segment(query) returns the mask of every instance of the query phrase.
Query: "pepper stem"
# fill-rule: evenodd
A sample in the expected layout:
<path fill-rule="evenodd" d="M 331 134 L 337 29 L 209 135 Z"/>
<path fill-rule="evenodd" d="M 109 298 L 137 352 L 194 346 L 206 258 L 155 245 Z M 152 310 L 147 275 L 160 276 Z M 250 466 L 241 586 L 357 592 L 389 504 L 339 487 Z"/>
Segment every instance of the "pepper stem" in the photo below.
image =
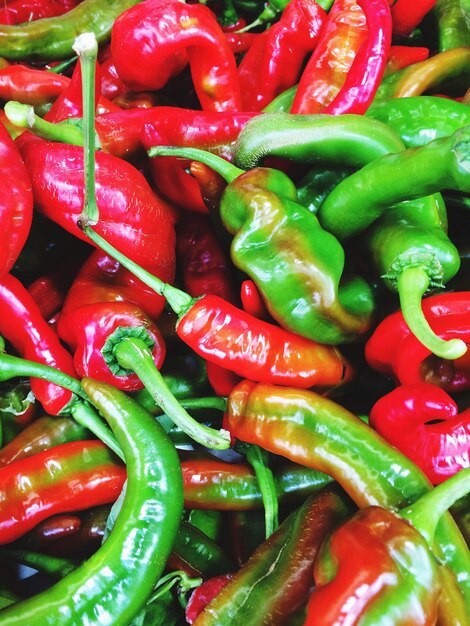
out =
<path fill-rule="evenodd" d="M 122 340 L 114 346 L 113 353 L 119 365 L 136 373 L 155 401 L 174 422 L 178 426 L 193 439 L 205 447 L 212 449 L 224 450 L 230 448 L 230 437 L 228 432 L 224 430 L 217 431 L 198 422 L 189 415 L 172 394 L 162 375 L 155 366 L 151 352 L 145 342 L 136 338 L 130 337 Z"/>
<path fill-rule="evenodd" d="M 444 340 L 436 335 L 425 318 L 421 305 L 421 299 L 427 291 L 430 285 L 430 278 L 425 268 L 420 266 L 405 267 L 400 273 L 397 279 L 397 289 L 399 296 L 402 314 L 411 331 L 422 344 L 438 357 L 451 360 L 461 357 L 467 350 L 466 343 L 459 339 Z"/>
<path fill-rule="evenodd" d="M 85 191 L 85 200 L 82 215 L 84 214 L 88 223 L 92 225 L 97 223 L 99 218 L 99 210 L 96 202 L 95 187 L 95 148 L 94 144 L 95 134 L 94 130 L 95 104 L 95 70 L 98 48 L 96 37 L 92 32 L 80 34 L 74 41 L 73 48 L 80 60 L 82 76 L 83 120 L 84 118 L 83 135 Z"/>
<path fill-rule="evenodd" d="M 265 533 L 266 539 L 278 528 L 278 503 L 277 492 L 275 483 L 273 473 L 269 466 L 267 451 L 255 444 L 249 444 L 246 451 L 246 457 L 255 472 L 262 496 L 265 513 Z"/>
<path fill-rule="evenodd" d="M 400 515 L 411 522 L 416 529 L 421 533 L 429 545 L 432 546 L 437 525 L 445 512 L 461 498 L 467 495 L 470 491 L 470 468 L 461 470 L 429 492 L 420 497 L 414 504 L 400 511 Z"/>
<path fill-rule="evenodd" d="M 230 183 L 246 171 L 237 167 L 225 159 L 208 151 L 202 150 L 197 148 L 170 146 L 154 146 L 148 150 L 148 155 L 153 158 L 159 156 L 169 156 L 180 157 L 193 160 L 198 161 L 206 165 L 215 171 L 225 179 L 227 183 Z"/>
<path fill-rule="evenodd" d="M 0 352 L 0 382 L 18 377 L 33 377 L 48 381 L 69 390 L 82 400 L 73 399 L 60 413 L 69 414 L 80 424 L 86 428 L 102 441 L 123 460 L 123 454 L 113 434 L 90 405 L 86 402 L 87 397 L 78 380 L 52 367 Z"/>
<path fill-rule="evenodd" d="M 35 114 L 33 106 L 14 101 L 10 101 L 5 104 L 4 111 L 9 121 L 16 126 L 29 129 L 37 136 L 47 140 L 60 142 L 79 146 L 83 145 L 83 133 L 78 127 L 69 123 L 55 124 L 47 121 Z"/>

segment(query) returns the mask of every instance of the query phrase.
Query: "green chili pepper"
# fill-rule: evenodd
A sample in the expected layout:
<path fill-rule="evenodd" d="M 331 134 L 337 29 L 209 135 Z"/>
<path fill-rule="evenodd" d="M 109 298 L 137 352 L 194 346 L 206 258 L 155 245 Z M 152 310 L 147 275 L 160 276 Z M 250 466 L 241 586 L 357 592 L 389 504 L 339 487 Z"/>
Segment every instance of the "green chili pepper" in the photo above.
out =
<path fill-rule="evenodd" d="M 77 568 L 78 564 L 68 559 L 58 557 L 39 553 L 28 550 L 15 549 L 9 548 L 2 548 L 0 551 L 1 556 L 14 562 L 21 563 L 39 571 L 43 572 L 57 578 L 63 578 L 69 574 Z"/>
<path fill-rule="evenodd" d="M 24 60 L 31 59 L 44 61 L 61 60 L 74 55 L 72 46 L 77 35 L 82 32 L 93 32 L 99 42 L 104 42 L 109 38 L 112 26 L 116 18 L 128 8 L 136 4 L 141 0 L 84 0 L 71 10 L 59 16 L 23 23 L 19 25 L 0 25 L 0 55 L 11 60 Z"/>
<path fill-rule="evenodd" d="M 73 626 L 80 623 L 101 624 L 105 615 L 107 624 L 128 624 L 143 607 L 164 567 L 176 534 L 183 505 L 181 473 L 175 449 L 154 418 L 135 402 L 119 390 L 91 379 L 83 379 L 82 384 L 85 391 L 111 426 L 125 454 L 128 478 L 125 498 L 112 532 L 100 549 L 81 566 L 48 590 L 5 609 L 0 614 L 2 626 L 24 623 L 65 624 Z"/>
<path fill-rule="evenodd" d="M 173 550 L 170 559 L 169 563 L 178 564 L 178 569 L 185 569 L 184 564 L 189 567 L 188 573 L 191 575 L 197 575 L 206 578 L 226 573 L 233 569 L 233 565 L 222 549 L 212 540 L 200 530 L 188 522 L 182 521 L 179 526 L 173 546 Z"/>
<path fill-rule="evenodd" d="M 437 0 L 433 13 L 437 22 L 439 49 L 440 52 L 451 49 L 461 47 L 470 47 L 470 4 L 469 0 Z"/>
<path fill-rule="evenodd" d="M 404 98 L 397 98 L 374 103 L 369 108 L 365 115 L 388 125 L 398 134 L 406 147 L 416 147 L 424 145 L 435 139 L 451 135 L 463 126 L 470 124 L 470 107 L 451 99 L 433 96 L 411 96 Z"/>

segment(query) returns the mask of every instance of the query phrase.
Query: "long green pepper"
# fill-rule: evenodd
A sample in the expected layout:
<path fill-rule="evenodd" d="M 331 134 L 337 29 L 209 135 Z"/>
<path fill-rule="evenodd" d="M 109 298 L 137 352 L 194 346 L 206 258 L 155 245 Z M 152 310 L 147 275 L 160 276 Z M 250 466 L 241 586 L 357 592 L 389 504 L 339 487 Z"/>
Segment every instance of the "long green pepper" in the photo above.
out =
<path fill-rule="evenodd" d="M 86 624 L 90 626 L 115 625 L 126 626 L 143 608 L 165 565 L 178 529 L 183 503 L 181 471 L 175 448 L 162 429 L 144 409 L 124 393 L 106 384 L 85 378 L 82 382 L 83 388 L 112 428 L 124 452 L 128 478 L 125 498 L 111 534 L 98 551 L 86 562 L 51 588 L 0 611 L 0 623 L 4 626 L 23 624 L 68 625 Z"/>

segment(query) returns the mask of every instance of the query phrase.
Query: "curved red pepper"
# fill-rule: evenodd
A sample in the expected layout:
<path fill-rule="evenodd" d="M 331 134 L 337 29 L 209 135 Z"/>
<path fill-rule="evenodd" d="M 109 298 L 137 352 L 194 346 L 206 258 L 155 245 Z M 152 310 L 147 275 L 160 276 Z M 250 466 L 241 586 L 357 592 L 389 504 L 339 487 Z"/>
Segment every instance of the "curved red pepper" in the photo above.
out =
<path fill-rule="evenodd" d="M 168 107 L 157 107 L 154 114 L 143 127 L 140 137 L 145 150 L 158 145 L 169 145 L 200 148 L 212 151 L 231 160 L 230 149 L 244 126 L 259 113 L 198 111 Z M 150 160 L 150 169 L 157 188 L 169 199 L 186 210 L 201 213 L 207 213 L 208 209 L 202 197 L 199 182 L 185 171 L 191 161 L 174 157 L 155 157 Z"/>
<path fill-rule="evenodd" d="M 242 307 L 245 311 L 256 318 L 266 320 L 270 318 L 269 312 L 267 310 L 261 295 L 255 283 L 251 280 L 244 280 L 241 285 L 240 290 L 240 295 Z"/>
<path fill-rule="evenodd" d="M 430 351 L 421 344 L 411 332 L 404 319 L 401 311 L 396 311 L 380 322 L 365 345 L 365 356 L 369 365 L 378 371 L 395 377 L 400 384 L 413 384 L 421 382 L 431 382 L 452 392 L 470 389 L 470 356 L 468 352 L 458 359 L 451 361 L 442 360 L 432 356 Z M 448 292 L 427 297 L 422 300 L 422 308 L 426 319 L 435 333 L 444 339 L 459 338 L 470 345 L 470 327 L 468 315 L 470 308 L 470 292 Z"/>
<path fill-rule="evenodd" d="M 165 278 L 169 283 L 173 280 L 175 265 L 174 213 L 172 207 L 155 194 L 142 174 L 130 164 L 112 155 L 97 151 L 96 158 L 97 199 L 100 210 L 100 219 L 95 230 L 115 247 L 152 273 Z M 55 143 L 38 139 L 24 132 L 17 140 L 31 178 L 36 209 L 79 238 L 88 240 L 77 225 L 77 219 L 82 212 L 84 198 L 83 149 L 77 146 Z"/>
<path fill-rule="evenodd" d="M 402 385 L 379 399 L 372 408 L 370 414 L 370 425 L 390 443 L 401 451 L 420 467 L 434 485 L 442 482 L 463 468 L 470 466 L 470 408 L 460 413 L 456 403 L 445 391 L 434 385 L 422 383 L 413 385 Z"/>
<path fill-rule="evenodd" d="M 100 441 L 78 441 L 59 445 L 48 450 L 12 463 L 0 470 L 0 500 L 5 504 L 0 511 L 0 544 L 11 542 L 36 526 L 39 522 L 56 513 L 80 510 L 101 504 L 114 502 L 117 498 L 126 478 L 126 469 L 117 463 L 107 447 Z"/>
<path fill-rule="evenodd" d="M 32 188 L 27 169 L 13 141 L 4 125 L 0 123 L 0 169 L 5 184 L 0 201 L 0 227 L 2 234 L 2 242 L 0 246 L 0 277 L 10 271 L 18 257 L 27 239 L 32 222 L 33 200 Z"/>
<path fill-rule="evenodd" d="M 243 109 L 247 111 L 260 111 L 278 95 L 295 84 L 299 77 L 305 57 L 315 48 L 320 33 L 326 19 L 326 13 L 315 0 L 290 0 L 281 16 L 280 20 L 259 35 L 241 61 L 238 71 L 242 94 Z"/>
<path fill-rule="evenodd" d="M 220 111 L 232 111 L 241 110 L 241 95 L 237 77 L 235 57 L 213 12 L 203 4 L 188 4 L 172 1 L 151 0 L 132 7 L 119 16 L 112 29 L 111 48 L 118 75 L 133 91 L 160 90 L 167 82 L 169 78 L 179 72 L 189 59 L 194 86 L 203 110 Z"/>
<path fill-rule="evenodd" d="M 274 325 L 252 317 L 231 304 L 214 295 L 205 295 L 194 302 L 189 310 L 180 317 L 176 329 L 179 337 L 201 356 L 230 369 L 243 378 L 302 388 L 329 386 L 340 384 L 349 376 L 349 365 L 334 347 L 316 343 Z"/>
<path fill-rule="evenodd" d="M 41 315 L 40 309 L 26 289 L 18 280 L 10 275 L 6 275 L 0 281 L 0 333 L 9 341 L 23 358 L 45 364 L 72 376 L 76 376 L 71 356 L 61 344 L 58 337 Z M 72 392 L 47 381 L 35 378 L 31 380 L 31 388 L 35 396 L 48 414 L 57 415 L 68 404 L 72 397 Z"/>
<path fill-rule="evenodd" d="M 429 56 L 430 52 L 429 48 L 424 47 L 400 45 L 391 45 L 385 69 L 384 76 L 391 74 L 412 64 L 426 60 Z"/>
<path fill-rule="evenodd" d="M 142 383 L 135 374 L 117 375 L 110 370 L 101 351 L 110 336 L 118 327 L 131 328 L 144 328 L 153 343 L 152 352 L 156 368 L 161 368 L 165 355 L 165 344 L 159 330 L 149 316 L 158 315 L 161 310 L 161 298 L 145 286 L 117 262 L 97 249 L 85 263 L 75 280 L 65 301 L 57 328 L 58 334 L 74 351 L 74 365 L 80 377 L 89 376 L 128 391 L 134 391 L 143 387 Z"/>

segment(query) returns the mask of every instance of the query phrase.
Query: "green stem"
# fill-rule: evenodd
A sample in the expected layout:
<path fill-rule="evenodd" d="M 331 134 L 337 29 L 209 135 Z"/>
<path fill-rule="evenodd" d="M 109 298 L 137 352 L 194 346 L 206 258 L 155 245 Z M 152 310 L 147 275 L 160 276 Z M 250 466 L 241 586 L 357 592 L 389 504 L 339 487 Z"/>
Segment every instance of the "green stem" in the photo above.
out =
<path fill-rule="evenodd" d="M 114 346 L 114 356 L 121 367 L 134 371 L 157 403 L 168 416 L 187 434 L 200 444 L 208 448 L 221 450 L 230 448 L 230 437 L 226 430 L 217 431 L 194 420 L 179 403 L 171 392 L 162 375 L 155 366 L 150 349 L 142 340 L 134 338 L 125 338 Z"/>
<path fill-rule="evenodd" d="M 278 502 L 276 486 L 273 474 L 268 464 L 268 456 L 267 451 L 255 444 L 250 444 L 247 449 L 246 454 L 247 461 L 253 466 L 261 492 L 265 513 L 265 527 L 266 539 L 278 528 Z"/>
<path fill-rule="evenodd" d="M 83 127 L 84 163 L 85 197 L 83 211 L 89 224 L 93 225 L 97 223 L 99 218 L 99 210 L 96 202 L 95 189 L 95 160 L 94 156 L 95 150 L 95 70 L 98 48 L 96 37 L 92 32 L 80 34 L 74 41 L 73 48 L 79 57 L 81 65 L 82 77 L 83 115 L 84 122 Z M 93 158 L 88 157 L 93 154 Z"/>
<path fill-rule="evenodd" d="M 3 381 L 18 377 L 33 377 L 48 381 L 69 390 L 81 398 L 86 399 L 86 396 L 83 391 L 78 380 L 52 367 L 3 353 L 0 353 L 0 381 Z"/>
<path fill-rule="evenodd" d="M 76 56 L 71 57 L 71 58 L 64 61 L 52 67 L 47 68 L 46 72 L 47 71 L 51 73 L 55 73 L 59 74 L 66 70 L 70 67 L 76 62 L 78 57 Z"/>
<path fill-rule="evenodd" d="M 429 492 L 420 497 L 414 504 L 400 511 L 400 515 L 404 518 L 409 520 L 418 531 L 423 535 L 430 547 L 432 547 L 435 532 L 438 524 L 444 513 L 460 499 L 467 495 L 470 491 L 470 468 L 461 470 Z"/>
<path fill-rule="evenodd" d="M 421 303 L 422 298 L 430 286 L 430 278 L 425 268 L 417 266 L 403 269 L 397 279 L 397 289 L 399 296 L 402 314 L 411 331 L 422 344 L 434 354 L 444 359 L 452 360 L 461 357 L 467 350 L 466 343 L 459 339 L 444 340 L 436 335 L 430 326 L 423 313 Z"/>
<path fill-rule="evenodd" d="M 63 578 L 77 568 L 77 564 L 70 560 L 25 550 L 2 548 L 0 551 L 1 556 L 23 564 L 53 576 Z"/>
<path fill-rule="evenodd" d="M 168 146 L 154 146 L 148 150 L 148 155 L 153 158 L 159 156 L 169 156 L 180 157 L 193 160 L 198 161 L 206 165 L 215 171 L 225 179 L 227 183 L 230 183 L 246 171 L 237 167 L 225 159 L 217 155 L 207 151 L 196 148 Z"/>
<path fill-rule="evenodd" d="M 181 315 L 190 307 L 194 300 L 191 296 L 167 283 L 165 283 L 160 279 L 149 272 L 124 255 L 115 248 L 88 225 L 86 217 L 83 222 L 83 215 L 78 219 L 78 225 L 82 230 L 96 245 L 130 271 L 146 285 L 157 293 L 165 298 L 170 306 L 177 315 Z"/>
<path fill-rule="evenodd" d="M 91 405 L 86 402 L 77 402 L 72 404 L 71 409 L 71 413 L 75 421 L 89 430 L 99 439 L 109 447 L 121 460 L 125 460 L 123 452 L 111 430 L 100 418 Z"/>
<path fill-rule="evenodd" d="M 82 146 L 84 140 L 82 131 L 77 127 L 71 124 L 55 124 L 47 121 L 35 114 L 33 106 L 14 101 L 10 101 L 5 104 L 4 110 L 8 120 L 16 126 L 30 129 L 37 136 L 47 140 Z"/>

